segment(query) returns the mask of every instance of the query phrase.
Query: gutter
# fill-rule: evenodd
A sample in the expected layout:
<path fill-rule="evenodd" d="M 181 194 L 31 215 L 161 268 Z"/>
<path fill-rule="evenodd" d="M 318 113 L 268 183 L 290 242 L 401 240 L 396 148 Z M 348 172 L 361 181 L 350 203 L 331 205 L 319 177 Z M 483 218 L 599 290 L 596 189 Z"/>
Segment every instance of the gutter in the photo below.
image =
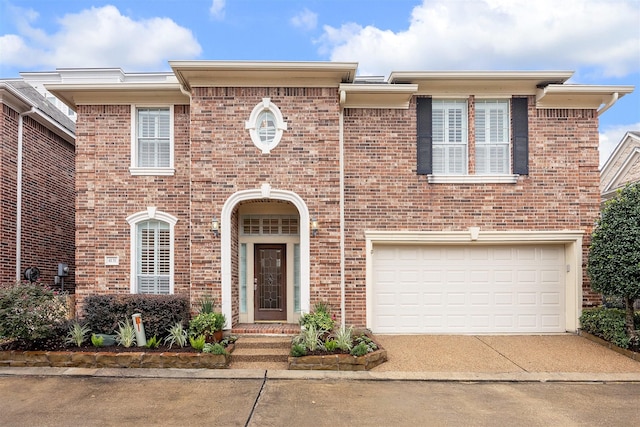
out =
<path fill-rule="evenodd" d="M 609 102 L 597 111 L 598 117 L 606 111 L 616 103 L 619 98 L 619 94 L 618 92 L 614 92 L 611 96 Z"/>
<path fill-rule="evenodd" d="M 346 321 L 345 317 L 346 313 L 346 305 L 345 301 L 346 297 L 345 270 L 345 215 L 344 211 L 345 201 L 344 186 L 345 188 L 344 157 L 344 104 L 346 100 L 346 93 L 343 89 L 340 93 L 339 128 L 339 164 L 340 174 L 339 178 L 340 194 L 340 200 L 339 204 L 340 208 L 340 280 L 341 302 L 340 308 L 341 312 L 341 326 L 345 329 Z"/>
<path fill-rule="evenodd" d="M 37 113 L 37 109 L 32 106 L 30 110 L 20 113 L 18 117 L 18 130 L 17 153 L 17 171 L 16 184 L 17 188 L 16 213 L 16 280 L 20 281 L 22 276 L 21 271 L 21 243 L 22 194 L 23 157 L 23 140 L 24 116 Z"/>

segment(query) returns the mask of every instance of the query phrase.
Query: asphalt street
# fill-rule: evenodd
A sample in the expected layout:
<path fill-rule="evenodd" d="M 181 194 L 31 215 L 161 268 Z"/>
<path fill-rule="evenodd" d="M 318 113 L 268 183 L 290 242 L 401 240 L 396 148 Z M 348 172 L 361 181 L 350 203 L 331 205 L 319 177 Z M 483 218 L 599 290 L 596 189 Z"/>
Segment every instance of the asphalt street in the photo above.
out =
<path fill-rule="evenodd" d="M 640 382 L 613 383 L 537 382 L 384 381 L 334 379 L 259 379 L 137 378 L 83 376 L 11 376 L 0 376 L 0 426 L 310 426 L 333 426 L 347 425 L 370 426 L 435 426 L 458 425 L 493 426 L 521 425 L 526 426 L 634 426 L 640 418 Z"/>

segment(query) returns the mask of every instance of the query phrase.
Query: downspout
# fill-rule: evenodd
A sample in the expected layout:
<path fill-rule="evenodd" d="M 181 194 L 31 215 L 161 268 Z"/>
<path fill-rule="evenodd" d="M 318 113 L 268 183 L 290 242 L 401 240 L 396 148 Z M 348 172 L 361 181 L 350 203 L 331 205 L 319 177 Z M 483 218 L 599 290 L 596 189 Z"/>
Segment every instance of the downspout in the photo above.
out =
<path fill-rule="evenodd" d="M 23 117 L 36 112 L 36 108 L 32 106 L 30 110 L 19 114 L 18 119 L 18 130 L 17 153 L 17 168 L 16 185 L 17 189 L 16 210 L 16 280 L 20 281 L 22 276 L 21 257 L 21 239 L 22 195 L 23 156 L 23 135 L 24 121 Z"/>
<path fill-rule="evenodd" d="M 615 104 L 619 98 L 619 94 L 618 92 L 614 92 L 611 96 L 611 98 L 607 104 L 597 111 L 598 117 Z"/>
<path fill-rule="evenodd" d="M 346 99 L 346 93 L 344 90 L 340 92 L 339 129 L 339 162 L 340 174 L 339 178 L 340 194 L 340 273 L 341 304 L 340 308 L 341 312 L 341 326 L 344 328 L 346 324 L 345 315 L 346 315 L 345 302 L 346 297 L 345 282 L 345 215 L 344 211 L 345 203 L 344 187 L 345 185 L 344 162 L 344 103 Z"/>

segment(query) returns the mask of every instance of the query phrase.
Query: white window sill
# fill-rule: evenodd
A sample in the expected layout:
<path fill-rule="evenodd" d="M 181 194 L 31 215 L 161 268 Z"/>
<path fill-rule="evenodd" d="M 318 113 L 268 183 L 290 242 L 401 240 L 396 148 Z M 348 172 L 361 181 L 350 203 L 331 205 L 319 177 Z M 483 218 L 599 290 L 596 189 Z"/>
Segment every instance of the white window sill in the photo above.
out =
<path fill-rule="evenodd" d="M 491 183 L 510 184 L 515 184 L 519 175 L 444 175 L 432 175 L 427 176 L 428 183 L 433 184 L 487 184 Z"/>
<path fill-rule="evenodd" d="M 175 173 L 175 168 L 148 168 L 134 167 L 130 167 L 129 170 L 131 175 L 136 176 L 173 176 Z"/>

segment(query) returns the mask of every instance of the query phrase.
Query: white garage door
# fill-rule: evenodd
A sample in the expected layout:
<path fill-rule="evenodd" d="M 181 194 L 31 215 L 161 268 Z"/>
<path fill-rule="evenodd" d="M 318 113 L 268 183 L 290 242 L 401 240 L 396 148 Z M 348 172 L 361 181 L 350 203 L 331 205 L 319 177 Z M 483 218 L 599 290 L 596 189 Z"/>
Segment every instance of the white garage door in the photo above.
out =
<path fill-rule="evenodd" d="M 373 278 L 371 320 L 371 329 L 378 333 L 520 333 L 565 332 L 565 282 L 566 268 L 563 246 L 397 246 L 375 245 L 373 257 Z"/>

